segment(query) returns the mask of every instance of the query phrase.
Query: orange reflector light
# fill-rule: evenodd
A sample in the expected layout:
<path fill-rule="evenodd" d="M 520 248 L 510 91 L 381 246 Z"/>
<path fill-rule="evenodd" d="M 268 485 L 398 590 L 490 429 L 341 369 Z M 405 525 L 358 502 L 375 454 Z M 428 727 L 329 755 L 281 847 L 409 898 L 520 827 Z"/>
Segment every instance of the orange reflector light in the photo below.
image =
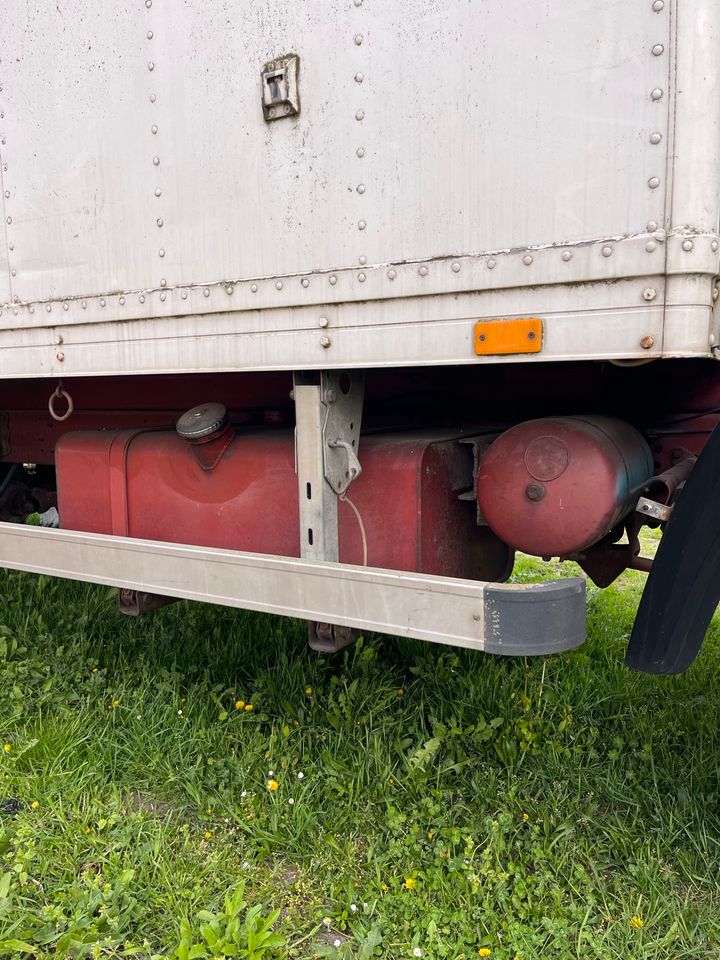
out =
<path fill-rule="evenodd" d="M 478 355 L 527 354 L 540 352 L 542 348 L 543 325 L 540 318 L 526 318 L 477 321 L 474 328 L 474 351 Z"/>

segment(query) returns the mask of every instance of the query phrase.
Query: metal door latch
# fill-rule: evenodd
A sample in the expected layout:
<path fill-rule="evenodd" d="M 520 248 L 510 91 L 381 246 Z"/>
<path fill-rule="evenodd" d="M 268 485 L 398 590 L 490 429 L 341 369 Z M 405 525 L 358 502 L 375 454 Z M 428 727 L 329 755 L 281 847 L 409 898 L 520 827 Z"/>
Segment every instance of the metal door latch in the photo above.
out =
<path fill-rule="evenodd" d="M 265 121 L 273 121 L 284 117 L 296 115 L 300 112 L 300 105 L 298 85 L 299 57 L 295 54 L 287 54 L 266 63 L 262 70 L 262 104 Z"/>

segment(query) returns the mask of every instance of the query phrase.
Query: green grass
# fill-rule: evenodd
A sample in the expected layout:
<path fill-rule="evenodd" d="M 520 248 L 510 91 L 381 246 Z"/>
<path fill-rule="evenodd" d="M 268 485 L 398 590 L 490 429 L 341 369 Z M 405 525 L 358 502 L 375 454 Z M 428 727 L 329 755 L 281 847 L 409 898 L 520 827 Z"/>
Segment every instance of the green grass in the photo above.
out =
<path fill-rule="evenodd" d="M 425 958 L 474 958 L 485 947 L 493 960 L 548 958 L 711 958 L 720 954 L 720 775 L 718 626 L 715 622 L 699 660 L 685 676 L 661 679 L 631 673 L 621 664 L 643 577 L 631 573 L 608 591 L 589 590 L 589 642 L 574 653 L 546 659 L 513 661 L 399 639 L 369 637 L 333 658 L 310 653 L 303 624 L 198 605 L 177 604 L 136 621 L 118 616 L 109 590 L 4 572 L 0 574 L 0 739 L 0 760 L 0 956 L 91 957 L 212 956 L 406 958 L 418 947 Z M 548 569 L 538 561 L 522 560 L 515 577 L 532 580 Z"/>

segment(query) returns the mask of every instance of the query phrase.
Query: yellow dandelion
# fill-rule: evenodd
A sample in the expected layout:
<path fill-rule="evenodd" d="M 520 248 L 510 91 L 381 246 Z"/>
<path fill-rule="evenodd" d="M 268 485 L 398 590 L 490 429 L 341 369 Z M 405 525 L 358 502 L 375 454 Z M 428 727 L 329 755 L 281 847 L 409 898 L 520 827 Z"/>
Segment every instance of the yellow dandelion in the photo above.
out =
<path fill-rule="evenodd" d="M 245 703 L 244 701 L 240 699 L 241 700 L 236 700 L 234 705 L 236 710 L 241 710 L 245 707 Z"/>
<path fill-rule="evenodd" d="M 308 697 L 313 695 L 313 689 L 310 685 L 305 688 L 305 693 Z"/>
<path fill-rule="evenodd" d="M 522 815 L 522 818 L 524 822 L 528 822 L 529 821 L 529 817 L 528 813 L 524 812 Z"/>
<path fill-rule="evenodd" d="M 514 960 L 521 960 L 521 957 L 519 953 L 516 953 L 513 959 Z"/>
<path fill-rule="evenodd" d="M 630 921 L 630 926 L 634 929 L 641 929 L 644 925 L 644 921 L 641 917 L 637 915 L 633 915 Z"/>
<path fill-rule="evenodd" d="M 400 687 L 401 688 L 398 688 L 396 692 L 398 697 L 403 697 L 405 693 L 405 692 L 404 688 Z"/>
<path fill-rule="evenodd" d="M 404 883 L 404 887 L 409 890 L 410 890 L 414 887 L 416 883 L 415 879 L 411 878 L 406 878 Z"/>
<path fill-rule="evenodd" d="M 93 675 L 94 674 L 98 672 L 98 668 L 96 667 L 95 666 L 92 670 Z"/>
<path fill-rule="evenodd" d="M 278 791 L 279 786 L 278 781 L 274 779 L 270 779 L 267 783 L 267 789 L 272 792 Z"/>
<path fill-rule="evenodd" d="M 211 840 L 213 835 L 210 831 L 205 831 L 204 835 L 204 839 L 207 840 Z"/>
<path fill-rule="evenodd" d="M 483 947 L 478 950 L 479 957 L 489 957 L 492 953 L 491 949 L 486 947 Z"/>
<path fill-rule="evenodd" d="M 116 699 L 112 701 L 111 705 L 111 709 L 115 709 L 116 708 L 120 705 L 121 701 L 118 699 Z"/>
<path fill-rule="evenodd" d="M 249 712 L 253 711 L 254 707 L 252 703 L 249 703 L 244 706 L 244 711 Z"/>
<path fill-rule="evenodd" d="M 387 892 L 389 888 L 387 884 L 386 883 L 382 883 L 381 885 L 381 889 L 383 892 Z"/>
<path fill-rule="evenodd" d="M 36 801 L 33 801 L 31 805 L 31 809 L 35 810 L 39 809 L 40 805 L 39 801 L 35 800 Z"/>
<path fill-rule="evenodd" d="M 12 750 L 12 745 L 9 743 L 5 743 L 3 747 L 4 752 L 9 754 Z"/>

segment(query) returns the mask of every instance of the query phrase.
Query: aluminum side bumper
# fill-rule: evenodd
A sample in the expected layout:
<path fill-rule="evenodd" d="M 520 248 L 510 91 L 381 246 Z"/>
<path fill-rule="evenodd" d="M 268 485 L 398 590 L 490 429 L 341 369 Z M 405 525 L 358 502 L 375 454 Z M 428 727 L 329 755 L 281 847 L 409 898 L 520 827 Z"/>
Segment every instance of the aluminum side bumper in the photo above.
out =
<path fill-rule="evenodd" d="M 509 655 L 547 654 L 576 647 L 585 639 L 585 580 L 574 578 L 539 584 L 503 585 L 354 566 L 60 530 L 51 530 L 0 523 L 0 566 L 32 572 L 301 618 Z"/>

